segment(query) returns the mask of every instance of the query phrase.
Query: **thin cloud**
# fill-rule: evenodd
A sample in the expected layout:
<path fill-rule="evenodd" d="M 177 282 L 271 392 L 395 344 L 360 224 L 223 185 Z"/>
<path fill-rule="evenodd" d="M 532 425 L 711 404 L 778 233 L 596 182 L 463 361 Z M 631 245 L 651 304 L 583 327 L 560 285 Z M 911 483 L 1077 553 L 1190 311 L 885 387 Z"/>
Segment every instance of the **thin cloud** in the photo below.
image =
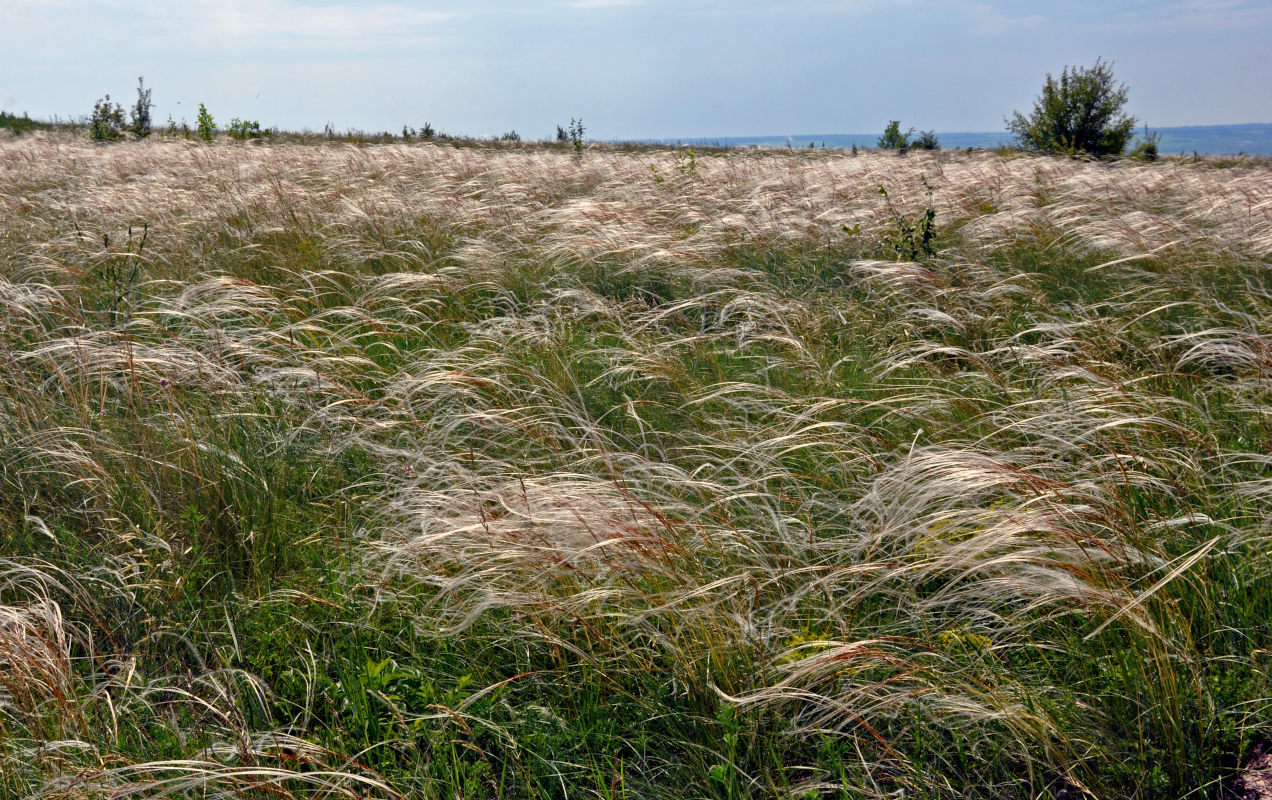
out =
<path fill-rule="evenodd" d="M 310 49 L 359 50 L 427 41 L 446 23 L 465 15 L 457 10 L 426 10 L 404 2 L 391 2 L 318 4 L 301 0 L 192 0 L 154 5 L 145 14 L 137 14 L 133 3 L 122 0 L 29 0 L 16 6 L 11 22 L 17 30 L 46 28 L 49 17 L 54 14 L 66 21 L 59 32 L 60 39 L 68 40 L 103 30 L 121 30 L 120 20 L 126 19 L 129 40 L 166 49 L 238 51 L 252 49 Z"/>
<path fill-rule="evenodd" d="M 310 6 L 291 0 L 218 0 L 199 4 L 196 15 L 204 20 L 212 31 L 229 36 L 263 38 L 335 40 L 353 40 L 431 30 L 439 24 L 456 18 L 459 14 L 452 12 L 425 11 L 406 5 L 393 3 Z"/>
<path fill-rule="evenodd" d="M 1011 32 L 1022 28 L 1032 28 L 1040 26 L 1046 22 L 1046 18 L 1040 15 L 1029 15 L 1014 17 L 1003 13 L 983 3 L 976 3 L 965 10 L 972 23 L 974 33 L 985 35 L 999 35 Z"/>
<path fill-rule="evenodd" d="M 633 0 L 576 0 L 573 2 L 564 3 L 567 7 L 579 9 L 586 9 L 635 6 L 642 4 Z"/>
<path fill-rule="evenodd" d="M 177 8 L 170 20 L 205 43 L 235 48 L 269 45 L 273 46 L 346 48 L 409 42 L 433 35 L 440 25 L 461 16 L 456 12 L 422 10 L 402 3 L 374 3 L 365 5 L 349 3 L 317 6 L 291 0 L 200 0 Z"/>
<path fill-rule="evenodd" d="M 1113 18 L 1119 29 L 1141 30 L 1148 29 L 1181 30 L 1242 31 L 1272 26 L 1272 7 L 1265 3 L 1246 0 L 1186 0 L 1165 5 L 1148 4 L 1122 11 Z"/>

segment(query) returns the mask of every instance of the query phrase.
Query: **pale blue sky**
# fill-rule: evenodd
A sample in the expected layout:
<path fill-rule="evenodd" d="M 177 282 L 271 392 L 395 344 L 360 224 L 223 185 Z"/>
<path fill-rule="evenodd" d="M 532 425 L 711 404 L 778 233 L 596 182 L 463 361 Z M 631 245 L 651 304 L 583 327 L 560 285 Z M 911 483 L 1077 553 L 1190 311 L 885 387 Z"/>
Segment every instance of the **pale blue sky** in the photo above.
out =
<path fill-rule="evenodd" d="M 582 116 L 592 138 L 710 137 L 878 131 L 893 117 L 919 129 L 999 131 L 1004 114 L 1029 107 L 1047 72 L 1105 57 L 1130 89 L 1129 110 L 1151 126 L 1272 122 L 1272 0 L 1105 0 L 548 0 L 540 3 L 503 0 L 168 0 L 0 0 L 0 108 L 39 116 L 84 114 L 106 92 L 126 106 L 133 101 L 138 74 L 153 88 L 156 121 L 192 119 L 201 100 L 221 123 L 235 116 L 284 127 L 389 130 L 431 122 L 443 132 L 492 136 L 514 128 L 527 138 L 544 138 L 573 116 Z"/>

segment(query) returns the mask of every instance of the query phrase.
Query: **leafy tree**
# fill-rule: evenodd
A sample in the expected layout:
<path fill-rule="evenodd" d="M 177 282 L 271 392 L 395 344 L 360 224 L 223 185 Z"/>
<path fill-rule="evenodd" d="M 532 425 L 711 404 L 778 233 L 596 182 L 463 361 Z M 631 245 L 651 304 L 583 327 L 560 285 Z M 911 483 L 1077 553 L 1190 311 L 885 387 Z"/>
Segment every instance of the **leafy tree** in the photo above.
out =
<path fill-rule="evenodd" d="M 1009 131 L 1015 134 L 1021 146 L 1027 149 L 1048 152 L 1086 153 L 1092 155 L 1121 155 L 1130 139 L 1136 120 L 1122 111 L 1127 99 L 1127 86 L 1115 82 L 1111 65 L 1098 58 L 1093 67 L 1065 67 L 1058 81 L 1048 74 L 1041 94 L 1028 118 L 1017 110 L 1012 117 L 1004 119 Z"/>
<path fill-rule="evenodd" d="M 902 133 L 899 128 L 900 122 L 892 119 L 887 125 L 884 132 L 877 141 L 877 148 L 882 149 L 896 149 L 903 150 L 909 148 L 911 144 L 910 137 L 914 130 L 912 127 L 907 133 Z"/>

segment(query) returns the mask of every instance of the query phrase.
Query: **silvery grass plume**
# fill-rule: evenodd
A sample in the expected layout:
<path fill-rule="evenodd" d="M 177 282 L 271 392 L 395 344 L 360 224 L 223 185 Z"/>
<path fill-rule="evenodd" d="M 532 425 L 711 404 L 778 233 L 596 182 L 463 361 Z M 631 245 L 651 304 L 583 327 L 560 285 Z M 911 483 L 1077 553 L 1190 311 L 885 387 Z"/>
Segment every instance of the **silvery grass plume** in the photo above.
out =
<path fill-rule="evenodd" d="M 674 152 L 593 148 L 584 159 L 546 149 L 273 142 L 209 147 L 164 139 L 105 147 L 43 133 L 0 143 L 0 478 L 7 559 L 0 588 L 0 779 L 13 796 L 458 796 L 663 791 L 667 782 L 717 796 L 924 792 L 967 797 L 1196 792 L 1269 725 L 1266 634 L 1256 620 L 1267 606 L 1269 298 L 1265 263 L 1272 251 L 1272 182 L 1262 165 L 1110 164 L 990 154 L 711 153 L 678 172 Z M 593 690 L 616 721 L 631 702 L 665 742 L 624 762 L 575 729 Z M 937 224 L 936 253 L 903 259 L 928 208 Z"/>

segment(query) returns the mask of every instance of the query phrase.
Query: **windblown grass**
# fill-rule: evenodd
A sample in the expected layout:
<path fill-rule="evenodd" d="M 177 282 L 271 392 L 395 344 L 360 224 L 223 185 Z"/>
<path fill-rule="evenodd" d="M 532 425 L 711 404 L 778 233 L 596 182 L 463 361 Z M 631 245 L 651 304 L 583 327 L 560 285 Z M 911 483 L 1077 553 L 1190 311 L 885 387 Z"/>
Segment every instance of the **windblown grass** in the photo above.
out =
<path fill-rule="evenodd" d="M 96 147 L 62 134 L 0 141 L 0 794 L 15 797 L 970 797 L 1218 797 L 1250 744 L 1272 733 L 1269 500 L 1272 496 L 1272 176 L 1264 165 L 1108 164 L 982 154 L 727 153 L 701 157 L 686 171 L 666 152 L 285 144 L 203 146 L 160 140 Z M 918 263 L 895 260 L 927 207 L 936 210 L 936 254 Z"/>

